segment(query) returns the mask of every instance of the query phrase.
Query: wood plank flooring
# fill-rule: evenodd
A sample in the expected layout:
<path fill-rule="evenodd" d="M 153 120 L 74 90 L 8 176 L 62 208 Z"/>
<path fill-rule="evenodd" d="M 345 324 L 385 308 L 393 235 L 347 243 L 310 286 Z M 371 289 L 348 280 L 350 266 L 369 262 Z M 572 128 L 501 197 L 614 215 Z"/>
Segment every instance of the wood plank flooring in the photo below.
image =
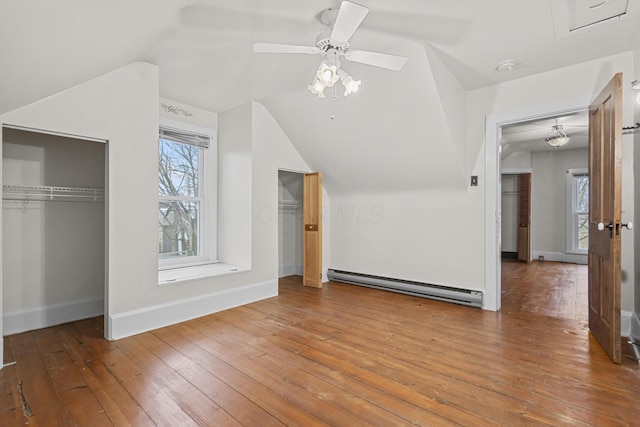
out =
<path fill-rule="evenodd" d="M 541 314 L 566 319 L 571 319 L 583 322 L 587 325 L 588 319 L 588 266 L 576 264 L 544 261 L 544 262 L 535 261 L 529 264 L 510 260 L 502 260 L 502 310 L 510 312 L 525 312 Z"/>
<path fill-rule="evenodd" d="M 579 320 L 511 308 L 497 313 L 425 299 L 332 282 L 319 289 L 301 286 L 300 276 L 281 279 L 280 296 L 110 343 L 103 338 L 101 317 L 5 337 L 5 362 L 17 361 L 0 371 L 0 425 L 5 426 L 284 426 L 403 426 L 530 426 L 620 426 L 639 425 L 640 370 L 636 362 L 627 361 L 622 365 L 613 365 Z M 26 418 L 18 386 L 22 380 L 24 399 L 34 415 Z"/>

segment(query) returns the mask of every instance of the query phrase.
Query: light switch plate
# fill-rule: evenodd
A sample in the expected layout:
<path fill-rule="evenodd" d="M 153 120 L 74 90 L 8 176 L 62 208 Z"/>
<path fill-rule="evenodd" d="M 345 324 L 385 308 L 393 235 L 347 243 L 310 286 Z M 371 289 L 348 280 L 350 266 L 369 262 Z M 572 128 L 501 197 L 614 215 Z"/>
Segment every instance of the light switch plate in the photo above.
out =
<path fill-rule="evenodd" d="M 478 176 L 476 175 L 472 176 L 471 177 L 470 185 L 473 186 L 478 186 Z"/>

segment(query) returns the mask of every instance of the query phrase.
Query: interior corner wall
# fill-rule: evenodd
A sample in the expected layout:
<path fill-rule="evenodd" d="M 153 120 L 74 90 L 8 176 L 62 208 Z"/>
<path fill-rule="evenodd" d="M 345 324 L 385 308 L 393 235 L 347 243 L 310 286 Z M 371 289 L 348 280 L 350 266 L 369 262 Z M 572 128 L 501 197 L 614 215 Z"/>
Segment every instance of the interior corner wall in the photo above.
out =
<path fill-rule="evenodd" d="M 218 131 L 219 191 L 218 255 L 222 261 L 251 268 L 247 271 L 222 276 L 202 278 L 159 287 L 155 284 L 153 291 L 146 294 L 146 304 L 137 307 L 131 306 L 127 311 L 114 315 L 114 321 L 123 326 L 118 329 L 116 337 L 125 336 L 219 311 L 277 295 L 278 290 L 277 237 L 278 182 L 277 173 L 279 168 L 308 171 L 308 167 L 266 109 L 260 103 L 250 102 L 217 115 Z M 157 257 L 156 247 L 152 256 Z"/>
<path fill-rule="evenodd" d="M 634 77 L 634 63 L 633 52 L 623 53 L 551 71 L 468 92 L 467 97 L 467 105 L 469 152 L 477 150 L 479 163 L 486 165 L 490 163 L 486 154 L 485 128 L 487 116 L 515 111 L 538 110 L 545 106 L 551 107 L 560 103 L 587 97 L 592 99 L 617 72 L 622 72 L 624 77 L 623 94 L 623 123 L 631 123 L 633 119 L 632 96 L 630 82 Z M 633 137 L 629 135 L 623 135 L 623 202 L 624 218 L 634 217 L 634 202 L 633 160 L 634 156 Z M 633 310 L 634 287 L 630 280 L 635 275 L 633 238 L 623 238 L 622 257 L 623 280 L 622 285 L 622 311 L 629 311 Z M 489 218 L 497 213 L 493 207 L 489 206 L 481 213 Z M 485 245 L 475 250 L 484 251 Z M 481 173 L 480 179 L 486 178 Z M 482 170 L 486 173 L 486 167 Z"/>
<path fill-rule="evenodd" d="M 252 121 L 254 165 L 254 174 L 259 176 L 258 180 L 254 179 L 254 186 L 260 187 L 254 190 L 253 208 L 254 216 L 254 224 L 259 224 L 266 232 L 254 240 L 254 244 L 259 244 L 259 257 L 274 277 L 278 278 L 278 247 L 279 243 L 278 232 L 279 217 L 278 212 L 278 173 L 280 169 L 307 173 L 312 171 L 268 110 L 263 104 L 253 100 L 251 104 L 252 110 Z M 326 213 L 330 208 L 332 202 L 327 192 L 323 187 L 323 280 L 327 280 L 328 261 L 331 241 L 329 217 Z"/>

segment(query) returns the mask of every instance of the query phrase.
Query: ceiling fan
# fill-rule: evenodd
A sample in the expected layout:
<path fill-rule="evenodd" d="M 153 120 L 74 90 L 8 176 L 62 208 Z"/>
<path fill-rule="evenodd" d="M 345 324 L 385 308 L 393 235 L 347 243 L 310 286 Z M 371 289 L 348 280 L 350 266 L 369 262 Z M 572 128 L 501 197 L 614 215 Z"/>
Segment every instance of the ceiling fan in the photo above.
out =
<path fill-rule="evenodd" d="M 312 84 L 308 85 L 310 92 L 324 99 L 324 88 L 333 87 L 339 79 L 345 87 L 345 97 L 357 91 L 361 82 L 353 79 L 350 75 L 340 68 L 339 58 L 343 57 L 349 61 L 361 63 L 396 71 L 401 70 L 407 61 L 406 57 L 376 52 L 360 50 L 354 50 L 350 48 L 349 40 L 355 32 L 369 12 L 367 7 L 345 0 L 341 4 L 339 9 L 331 8 L 324 11 L 320 16 L 321 22 L 329 27 L 317 36 L 315 46 L 309 46 L 267 43 L 253 43 L 253 51 L 257 53 L 293 53 L 318 54 L 327 57 L 321 63 Z"/>

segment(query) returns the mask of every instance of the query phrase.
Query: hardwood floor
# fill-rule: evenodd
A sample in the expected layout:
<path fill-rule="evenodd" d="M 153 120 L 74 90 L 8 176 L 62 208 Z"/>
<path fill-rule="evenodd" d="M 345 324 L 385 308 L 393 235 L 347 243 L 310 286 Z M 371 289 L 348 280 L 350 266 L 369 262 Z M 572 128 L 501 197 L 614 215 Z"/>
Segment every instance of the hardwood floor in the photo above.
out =
<path fill-rule="evenodd" d="M 534 261 L 530 264 L 519 262 L 515 260 L 502 260 L 502 310 L 510 312 L 525 312 L 541 314 L 559 318 L 576 320 L 588 325 L 588 269 L 587 265 L 553 262 L 546 261 L 542 262 Z"/>
<path fill-rule="evenodd" d="M 521 426 L 528 425 L 615 426 L 638 425 L 638 402 L 640 398 L 640 370 L 637 363 L 613 364 L 588 333 L 581 321 L 527 311 L 505 310 L 497 313 L 409 296 L 331 282 L 320 289 L 301 286 L 301 277 L 281 279 L 280 296 L 110 343 L 102 338 L 102 318 L 98 318 L 5 337 L 5 362 L 17 361 L 0 371 L 0 413 L 2 426 L 103 426 L 189 425 L 300 426 L 391 426 L 406 425 Z M 26 418 L 18 385 L 22 381 L 25 403 L 30 406 L 33 416 Z"/>

